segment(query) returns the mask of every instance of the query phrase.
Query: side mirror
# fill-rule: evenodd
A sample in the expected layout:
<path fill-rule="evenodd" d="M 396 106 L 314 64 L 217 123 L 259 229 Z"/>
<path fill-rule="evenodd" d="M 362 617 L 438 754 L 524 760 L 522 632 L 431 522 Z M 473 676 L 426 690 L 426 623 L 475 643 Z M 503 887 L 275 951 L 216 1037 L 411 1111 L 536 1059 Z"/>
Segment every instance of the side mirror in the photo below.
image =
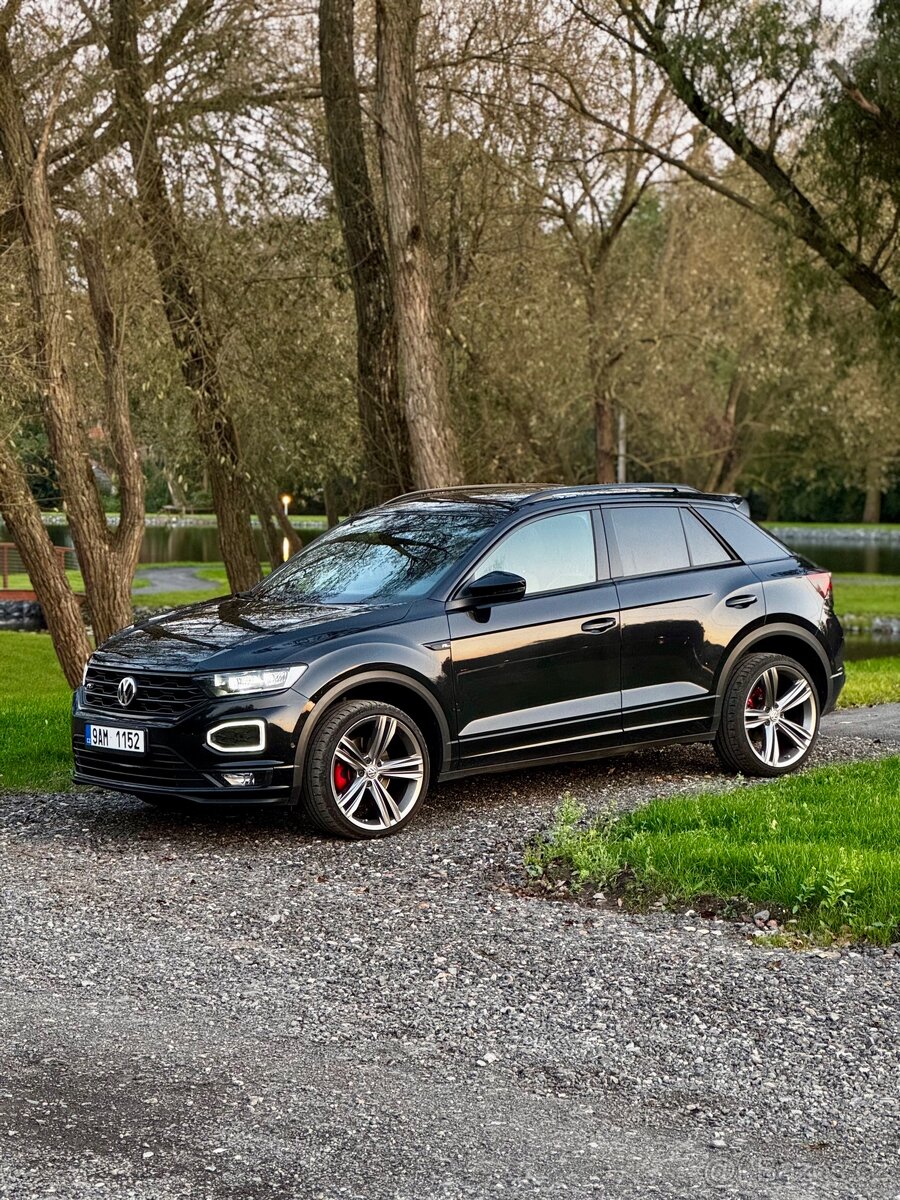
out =
<path fill-rule="evenodd" d="M 491 607 L 497 604 L 521 599 L 526 593 L 526 580 L 518 575 L 502 571 L 493 571 L 466 584 L 461 593 L 461 598 L 467 602 L 469 607 Z"/>

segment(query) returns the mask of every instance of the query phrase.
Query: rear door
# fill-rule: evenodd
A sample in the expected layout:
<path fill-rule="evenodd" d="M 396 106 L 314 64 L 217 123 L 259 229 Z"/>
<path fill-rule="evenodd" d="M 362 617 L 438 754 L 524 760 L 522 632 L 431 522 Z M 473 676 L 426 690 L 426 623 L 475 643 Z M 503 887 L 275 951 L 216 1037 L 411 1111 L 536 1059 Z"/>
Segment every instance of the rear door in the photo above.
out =
<path fill-rule="evenodd" d="M 618 604 L 615 585 L 611 581 L 601 524 L 596 544 L 593 531 L 600 514 L 585 508 L 529 518 L 504 535 L 467 576 L 474 579 L 498 569 L 524 576 L 528 590 L 522 599 L 477 612 L 449 610 L 449 614 L 461 764 L 468 767 L 498 765 L 519 759 L 585 754 L 620 740 L 620 709 Z"/>
<path fill-rule="evenodd" d="M 608 504 L 605 515 L 613 574 L 617 580 L 621 617 L 623 728 L 625 742 L 705 733 L 712 728 L 717 671 L 727 648 L 743 629 L 759 622 L 765 613 L 764 591 L 757 577 L 688 506 L 668 503 L 664 504 Z"/>

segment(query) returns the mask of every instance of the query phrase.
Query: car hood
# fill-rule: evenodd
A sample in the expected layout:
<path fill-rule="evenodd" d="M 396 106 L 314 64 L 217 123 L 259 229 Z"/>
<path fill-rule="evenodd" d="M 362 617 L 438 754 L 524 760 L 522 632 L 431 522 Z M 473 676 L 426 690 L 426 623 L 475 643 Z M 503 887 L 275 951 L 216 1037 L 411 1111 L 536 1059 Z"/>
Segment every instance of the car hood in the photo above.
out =
<path fill-rule="evenodd" d="M 253 667 L 300 661 L 299 656 L 317 645 L 377 627 L 396 623 L 408 612 L 410 604 L 379 605 L 374 603 L 326 605 L 250 595 L 218 598 L 169 611 L 116 633 L 97 652 L 98 661 L 112 666 L 121 665 L 136 669 L 167 671 Z"/>

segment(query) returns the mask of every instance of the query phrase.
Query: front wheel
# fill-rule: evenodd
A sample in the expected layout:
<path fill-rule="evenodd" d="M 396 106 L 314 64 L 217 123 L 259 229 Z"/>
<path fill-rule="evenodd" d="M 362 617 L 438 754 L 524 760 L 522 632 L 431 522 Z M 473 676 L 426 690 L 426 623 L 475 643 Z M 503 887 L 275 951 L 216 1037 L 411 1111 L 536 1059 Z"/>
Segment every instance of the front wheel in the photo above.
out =
<path fill-rule="evenodd" d="M 810 755 L 818 738 L 820 714 L 818 694 L 811 678 L 803 666 L 793 659 L 777 654 L 759 653 L 749 655 L 739 663 L 727 685 L 715 747 L 720 760 L 728 768 L 751 776 L 776 777 L 798 769 Z"/>
<path fill-rule="evenodd" d="M 388 703 L 366 700 L 353 700 L 338 704 L 323 719 L 313 735 L 307 757 L 302 802 L 305 812 L 323 831 L 354 839 L 378 838 L 398 832 L 412 820 L 427 792 L 430 769 L 428 748 L 422 732 L 408 714 Z"/>

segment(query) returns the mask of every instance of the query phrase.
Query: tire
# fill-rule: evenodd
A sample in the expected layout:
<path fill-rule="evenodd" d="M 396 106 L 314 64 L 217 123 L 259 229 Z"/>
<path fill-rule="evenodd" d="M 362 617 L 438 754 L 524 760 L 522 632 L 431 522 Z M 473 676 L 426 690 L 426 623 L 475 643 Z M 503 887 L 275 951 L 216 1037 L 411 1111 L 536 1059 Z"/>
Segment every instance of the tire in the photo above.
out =
<path fill-rule="evenodd" d="M 307 755 L 300 805 L 302 811 L 321 831 L 350 839 L 374 839 L 395 834 L 408 825 L 418 811 L 429 786 L 430 764 L 426 740 L 415 721 L 405 712 L 391 704 L 370 700 L 350 700 L 334 705 L 314 731 Z"/>
<path fill-rule="evenodd" d="M 726 686 L 718 731 L 714 743 L 716 752 L 725 769 L 756 777 L 777 777 L 799 769 L 807 760 L 818 739 L 820 716 L 820 701 L 814 682 L 804 667 L 789 657 L 771 653 L 754 653 L 740 660 Z"/>

